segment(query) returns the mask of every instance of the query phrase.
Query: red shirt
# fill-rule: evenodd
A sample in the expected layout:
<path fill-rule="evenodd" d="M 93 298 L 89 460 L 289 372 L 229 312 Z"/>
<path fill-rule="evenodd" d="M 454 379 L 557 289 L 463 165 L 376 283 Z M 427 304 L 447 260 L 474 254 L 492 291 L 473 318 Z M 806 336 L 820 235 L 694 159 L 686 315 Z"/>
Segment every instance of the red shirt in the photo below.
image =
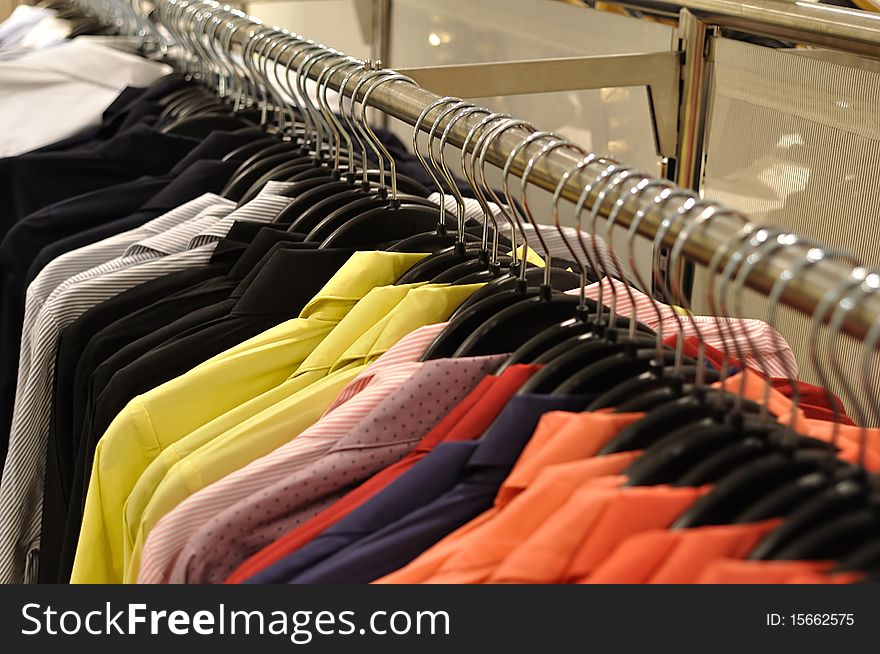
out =
<path fill-rule="evenodd" d="M 378 473 L 313 518 L 253 555 L 234 571 L 225 583 L 239 583 L 300 548 L 382 490 L 423 458 L 440 442 L 472 440 L 482 435 L 515 393 L 541 366 L 520 364 L 507 367 L 500 376 L 488 375 L 420 441 L 417 446 L 402 459 Z"/>

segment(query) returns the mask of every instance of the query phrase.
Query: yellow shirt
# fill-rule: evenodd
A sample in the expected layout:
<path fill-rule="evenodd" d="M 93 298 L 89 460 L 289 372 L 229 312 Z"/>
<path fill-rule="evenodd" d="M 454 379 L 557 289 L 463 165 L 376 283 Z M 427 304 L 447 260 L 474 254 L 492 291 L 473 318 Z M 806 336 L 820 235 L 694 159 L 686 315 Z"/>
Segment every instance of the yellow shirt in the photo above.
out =
<path fill-rule="evenodd" d="M 244 420 L 240 417 L 226 425 L 228 429 L 173 465 L 148 499 L 148 504 L 140 516 L 126 511 L 127 530 L 137 524 L 137 533 L 131 557 L 125 566 L 125 580 L 132 582 L 136 580 L 142 547 L 155 524 L 190 495 L 281 446 L 317 421 L 344 388 L 375 360 L 403 337 L 419 327 L 445 320 L 468 297 L 483 285 L 436 285 L 430 284 L 410 291 L 405 299 L 384 319 L 355 342 L 333 367 L 335 372 L 302 390 L 291 391 L 295 378 L 268 393 L 275 402 L 266 409 Z M 131 496 L 128 505 L 134 504 Z M 133 521 L 139 517 L 139 524 Z"/>
<path fill-rule="evenodd" d="M 358 252 L 352 256 L 305 307 L 299 317 L 261 334 L 219 355 L 184 374 L 132 400 L 114 420 L 97 445 L 77 551 L 89 554 L 76 557 L 73 579 L 82 576 L 95 582 L 122 580 L 122 518 L 124 503 L 143 472 L 165 448 L 221 415 L 285 381 L 308 357 L 349 311 L 374 288 L 391 284 L 404 272 L 427 255 L 420 253 Z"/>
<path fill-rule="evenodd" d="M 163 449 L 143 472 L 130 492 L 123 509 L 123 555 L 126 563 L 131 556 L 142 515 L 152 495 L 172 466 L 225 432 L 265 409 L 325 378 L 337 361 L 350 360 L 350 349 L 362 352 L 364 339 L 372 335 L 371 348 L 395 307 L 408 296 L 410 291 L 425 284 L 410 284 L 378 287 L 370 291 L 305 359 L 299 367 L 281 384 L 247 400 Z M 124 565 L 124 576 L 129 574 L 128 566 Z"/>

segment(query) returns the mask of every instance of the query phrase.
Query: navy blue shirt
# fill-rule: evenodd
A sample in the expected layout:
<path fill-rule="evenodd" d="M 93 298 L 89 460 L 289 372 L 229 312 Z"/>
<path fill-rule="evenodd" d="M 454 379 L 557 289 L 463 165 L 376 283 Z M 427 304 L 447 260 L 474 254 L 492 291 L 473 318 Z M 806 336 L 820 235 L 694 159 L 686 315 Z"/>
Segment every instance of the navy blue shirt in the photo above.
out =
<path fill-rule="evenodd" d="M 382 491 L 327 530 L 306 546 L 254 577 L 249 583 L 288 581 L 292 583 L 367 583 L 401 568 L 438 541 L 492 506 L 498 490 L 531 437 L 541 416 L 550 410 L 580 410 L 588 400 L 584 396 L 523 395 L 513 397 L 481 439 L 476 441 L 441 443 L 425 458 Z"/>

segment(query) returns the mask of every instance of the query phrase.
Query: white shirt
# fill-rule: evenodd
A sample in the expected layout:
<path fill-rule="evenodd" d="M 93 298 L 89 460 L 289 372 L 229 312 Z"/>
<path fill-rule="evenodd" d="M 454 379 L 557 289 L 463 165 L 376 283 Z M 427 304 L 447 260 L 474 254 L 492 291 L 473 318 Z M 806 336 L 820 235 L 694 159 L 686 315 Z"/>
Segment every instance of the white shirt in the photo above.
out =
<path fill-rule="evenodd" d="M 0 123 L 8 127 L 0 131 L 0 157 L 14 156 L 62 140 L 89 126 L 99 124 L 104 111 L 126 86 L 146 86 L 171 72 L 170 67 L 93 43 L 76 39 L 28 53 L 15 59 L 0 60 L 0 87 L 2 94 L 0 105 Z"/>

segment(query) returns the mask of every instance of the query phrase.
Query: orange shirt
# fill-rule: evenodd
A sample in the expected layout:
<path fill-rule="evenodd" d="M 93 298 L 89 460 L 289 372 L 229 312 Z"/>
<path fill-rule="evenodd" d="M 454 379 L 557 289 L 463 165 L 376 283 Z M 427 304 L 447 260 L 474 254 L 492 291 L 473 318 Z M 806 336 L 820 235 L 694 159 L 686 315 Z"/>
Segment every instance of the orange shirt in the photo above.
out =
<path fill-rule="evenodd" d="M 625 480 L 601 477 L 620 473 L 641 453 L 633 452 L 590 459 L 603 445 L 642 414 L 616 414 L 606 411 L 577 414 L 555 411 L 544 416 L 523 453 L 499 492 L 494 507 L 436 544 L 404 568 L 381 579 L 378 583 L 479 583 L 487 581 L 559 582 L 585 578 L 624 539 L 647 529 L 667 526 L 677 515 L 664 522 L 652 522 L 651 510 L 669 500 L 665 491 L 652 495 L 646 491 L 665 487 L 648 487 L 630 499 L 620 495 L 636 489 L 614 488 Z M 722 556 L 737 555 L 767 529 L 767 524 L 739 526 L 745 530 L 734 544 L 710 533 L 692 542 L 686 541 L 684 548 L 704 548 L 709 562 Z M 745 396 L 763 402 L 766 382 L 758 374 L 746 372 L 726 380 L 725 388 L 737 393 L 745 376 Z M 541 570 L 528 571 L 532 545 L 552 559 L 572 562 L 558 577 L 543 577 Z M 858 453 L 859 428 L 839 425 L 838 444 L 843 459 L 854 461 Z M 793 423 L 797 430 L 827 440 L 836 426 L 827 422 L 806 420 L 798 410 Z M 673 552 L 659 543 L 655 549 L 636 547 L 640 557 L 645 558 L 643 569 L 654 572 Z M 791 401 L 771 388 L 768 407 L 783 422 L 791 421 Z M 567 527 L 578 524 L 578 510 L 587 514 L 600 508 L 608 513 L 585 533 Z M 867 437 L 873 448 L 868 459 L 869 467 L 880 466 L 880 430 L 871 430 Z M 584 538 L 567 551 L 563 539 L 554 544 L 553 528 L 569 534 L 582 533 Z M 630 550 L 629 563 L 636 578 L 640 561 Z M 674 572 L 678 561 L 687 559 L 672 558 L 667 569 Z M 583 494 L 569 505 L 573 495 Z"/>
<path fill-rule="evenodd" d="M 612 551 L 619 542 L 638 532 L 668 527 L 681 513 L 707 492 L 708 488 L 658 486 L 605 489 L 585 486 L 580 489 L 536 531 L 500 564 L 489 578 L 489 583 L 566 583 L 576 575 L 587 574 Z"/>
<path fill-rule="evenodd" d="M 647 531 L 632 537 L 620 544 L 612 554 L 592 571 L 578 577 L 578 583 L 695 583 L 704 569 L 720 558 L 743 558 L 754 548 L 761 539 L 779 524 L 781 520 L 770 520 L 759 523 L 739 525 L 708 526 L 676 531 L 664 530 Z"/>
<path fill-rule="evenodd" d="M 616 474 L 625 468 L 639 456 L 638 452 L 628 452 L 549 466 L 540 473 L 532 485 L 497 512 L 493 519 L 483 523 L 464 538 L 456 541 L 459 546 L 457 550 L 443 559 L 435 555 L 427 559 L 440 566 L 422 583 L 465 584 L 485 583 L 500 563 L 546 520 L 564 505 L 579 488 L 610 489 L 618 488 L 624 479 Z M 428 570 L 423 562 L 419 570 Z"/>
<path fill-rule="evenodd" d="M 643 414 L 575 413 L 555 411 L 544 415 L 518 461 L 500 489 L 493 507 L 437 543 L 403 568 L 380 579 L 377 583 L 425 583 L 448 562 L 446 569 L 457 570 L 461 566 L 464 576 L 454 583 L 479 583 L 485 569 L 492 569 L 506 553 L 503 543 L 516 545 L 542 517 L 553 511 L 578 486 L 566 487 L 565 493 L 555 492 L 543 498 L 547 486 L 552 486 L 552 476 L 548 476 L 537 490 L 538 500 L 526 499 L 529 515 L 524 521 L 504 520 L 498 528 L 489 525 L 550 466 L 579 461 L 583 466 L 566 470 L 566 480 L 586 480 L 623 470 L 638 453 L 627 453 L 625 457 L 593 462 L 590 458 L 625 426 Z M 513 507 L 516 516 L 522 515 L 518 505 Z"/>

